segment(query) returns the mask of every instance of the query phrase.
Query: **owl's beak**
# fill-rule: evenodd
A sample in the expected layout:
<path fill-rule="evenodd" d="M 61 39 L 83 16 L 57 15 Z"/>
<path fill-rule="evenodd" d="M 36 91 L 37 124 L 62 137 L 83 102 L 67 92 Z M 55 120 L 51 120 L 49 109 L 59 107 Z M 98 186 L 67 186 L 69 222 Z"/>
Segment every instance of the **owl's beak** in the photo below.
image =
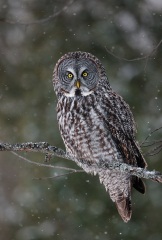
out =
<path fill-rule="evenodd" d="M 81 84 L 79 80 L 78 79 L 75 83 L 75 86 L 78 88 L 80 88 Z"/>

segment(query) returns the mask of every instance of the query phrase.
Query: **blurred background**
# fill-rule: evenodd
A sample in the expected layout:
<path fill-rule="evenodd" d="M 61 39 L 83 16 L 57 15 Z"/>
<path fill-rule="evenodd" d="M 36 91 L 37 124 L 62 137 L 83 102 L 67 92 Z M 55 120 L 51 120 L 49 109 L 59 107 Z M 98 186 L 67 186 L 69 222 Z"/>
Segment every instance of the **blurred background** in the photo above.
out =
<path fill-rule="evenodd" d="M 105 66 L 111 85 L 131 106 L 138 128 L 137 138 L 140 144 L 154 130 L 162 126 L 162 44 L 158 44 L 162 38 L 162 0 L 143 0 L 139 1 L 125 0 L 118 1 L 96 0 L 75 0 L 71 1 L 47 0 L 1 0 L 0 5 L 0 141 L 12 143 L 34 141 L 45 141 L 60 148 L 64 148 L 58 129 L 55 110 L 57 102 L 52 85 L 52 74 L 55 63 L 65 52 L 78 50 L 90 52 L 98 57 Z M 131 221 L 126 224 L 122 221 L 104 188 L 99 182 L 98 177 L 91 176 L 85 173 L 77 173 L 58 178 L 47 178 L 67 173 L 67 171 L 40 167 L 28 163 L 8 152 L 0 152 L 0 240 L 12 240 L 51 239 L 62 240 L 80 239 L 89 240 L 93 239 L 132 240 L 138 239 L 157 240 L 162 239 L 161 217 L 162 213 L 162 185 L 149 181 L 145 181 L 148 190 L 144 196 L 134 190 L 132 195 L 133 215 Z M 143 151 L 150 169 L 162 170 L 162 152 L 151 157 L 147 155 L 152 147 L 142 147 Z M 75 163 L 60 158 L 52 158 L 51 163 L 58 166 L 78 168 Z M 24 156 L 36 162 L 44 163 L 44 154 L 29 153 Z M 147 140 L 151 141 L 162 139 L 162 130 L 158 130 Z"/>

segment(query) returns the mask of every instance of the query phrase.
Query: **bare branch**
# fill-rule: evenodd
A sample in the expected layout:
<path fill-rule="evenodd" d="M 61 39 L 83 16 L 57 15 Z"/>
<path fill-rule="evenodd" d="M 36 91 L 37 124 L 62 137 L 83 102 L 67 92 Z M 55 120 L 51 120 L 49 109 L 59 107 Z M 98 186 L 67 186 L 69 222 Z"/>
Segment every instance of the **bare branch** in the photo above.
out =
<path fill-rule="evenodd" d="M 73 0 L 70 1 L 66 4 L 68 5 L 65 5 L 62 9 L 57 12 L 56 13 L 54 9 L 54 13 L 46 18 L 33 21 L 28 22 L 24 22 L 20 20 L 15 21 L 13 20 L 2 18 L 0 18 L 0 22 L 4 22 L 10 24 L 14 25 L 12 24 L 27 25 L 38 24 L 42 24 L 47 22 L 53 19 L 59 15 L 63 12 L 67 10 L 70 5 L 75 1 Z"/>
<path fill-rule="evenodd" d="M 48 177 L 35 178 L 33 179 L 39 180 L 48 179 L 52 179 L 62 177 L 66 175 L 72 174 L 73 173 L 84 172 L 84 170 L 77 169 L 64 167 L 60 166 L 58 166 L 50 164 L 41 163 L 35 162 L 27 158 L 16 153 L 12 151 L 10 152 L 19 158 L 31 164 L 37 165 L 37 166 L 41 167 L 45 167 L 52 168 L 56 169 L 69 171 L 69 172 L 62 174 L 60 174 L 56 176 Z"/>
<path fill-rule="evenodd" d="M 162 140 L 153 140 L 151 141 L 145 141 L 144 145 L 143 143 L 142 146 L 143 147 L 150 147 L 156 144 L 161 143 L 162 143 Z"/>
<path fill-rule="evenodd" d="M 143 168 L 136 167 L 123 163 L 119 163 L 115 164 L 109 165 L 106 167 L 110 169 L 115 169 L 120 171 L 123 172 L 127 172 L 131 174 L 132 175 L 136 176 L 140 178 L 150 179 L 155 181 L 160 182 L 162 183 L 162 173 L 161 173 L 158 171 L 152 170 L 154 171 L 148 171 L 147 169 Z"/>
<path fill-rule="evenodd" d="M 146 60 L 144 59 L 148 60 L 157 50 L 162 43 L 162 39 L 161 39 L 158 44 L 154 47 L 150 53 L 142 57 L 132 58 L 134 59 L 129 59 L 122 57 L 119 56 L 115 54 L 110 50 L 106 47 L 105 46 L 106 51 L 114 57 L 119 60 L 122 60 L 130 62 L 142 60 Z M 147 66 L 147 61 L 146 64 Z"/>
<path fill-rule="evenodd" d="M 36 166 L 42 167 L 46 167 L 50 168 L 59 169 L 63 170 L 76 172 L 81 171 L 76 169 L 64 167 L 60 166 L 56 166 L 51 164 L 47 164 L 43 163 L 35 162 L 27 158 L 16 153 L 12 151 L 10 152 L 19 158 L 31 164 L 38 165 Z"/>
<path fill-rule="evenodd" d="M 149 133 L 148 135 L 140 145 L 142 147 L 152 135 L 153 134 L 161 129 L 162 129 L 162 127 L 158 127 L 160 128 L 157 128 Z"/>
<path fill-rule="evenodd" d="M 142 147 L 153 147 L 150 151 L 145 154 L 147 156 L 153 156 L 157 154 L 161 151 L 162 147 L 162 140 L 158 140 L 148 141 L 149 138 L 155 133 L 159 130 L 162 129 L 162 127 L 160 127 L 150 132 L 148 135 L 140 145 Z"/>
<path fill-rule="evenodd" d="M 159 145 L 155 147 L 150 151 L 147 153 L 147 155 L 152 156 L 153 156 L 159 153 L 162 149 L 162 144 L 160 145 Z"/>
<path fill-rule="evenodd" d="M 18 151 L 35 152 L 39 152 L 51 155 L 53 155 L 64 158 L 70 160 L 72 160 L 70 156 L 64 151 L 63 150 L 58 148 L 54 146 L 50 146 L 47 142 L 37 142 L 35 143 L 29 142 L 25 143 L 18 143 L 14 144 L 4 143 L 0 143 L 0 151 Z"/>
<path fill-rule="evenodd" d="M 0 151 L 23 151 L 36 152 L 40 152 L 63 158 L 77 162 L 77 163 L 81 161 L 86 163 L 86 160 L 80 160 L 70 156 L 64 151 L 54 146 L 49 145 L 47 142 L 36 142 L 38 143 L 26 142 L 28 143 L 14 144 L 4 143 L 0 143 Z M 161 173 L 154 170 L 155 171 L 148 171 L 147 169 L 136 167 L 124 163 L 120 163 L 118 162 L 113 164 L 105 163 L 97 164 L 97 163 L 92 165 L 92 168 L 96 169 L 97 168 L 107 169 L 130 173 L 128 174 L 133 175 L 142 178 L 150 179 L 158 182 L 162 182 L 162 175 Z M 22 159 L 30 163 L 35 164 L 39 166 L 43 166 L 55 168 L 57 167 L 50 164 L 36 163 L 21 156 Z M 79 170 L 68 168 L 70 169 L 66 168 L 66 170 L 74 171 L 75 172 Z"/>

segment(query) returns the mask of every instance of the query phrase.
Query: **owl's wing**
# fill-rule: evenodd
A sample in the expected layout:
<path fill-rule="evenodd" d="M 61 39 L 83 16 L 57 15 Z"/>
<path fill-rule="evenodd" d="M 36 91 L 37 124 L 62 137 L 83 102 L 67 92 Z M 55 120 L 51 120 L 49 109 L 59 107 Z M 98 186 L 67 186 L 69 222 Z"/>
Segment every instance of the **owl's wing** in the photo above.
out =
<path fill-rule="evenodd" d="M 105 122 L 118 148 L 123 156 L 124 161 L 129 164 L 140 167 L 145 168 L 147 165 L 144 158 L 143 157 L 137 142 L 136 143 L 135 136 L 136 128 L 132 113 L 127 103 L 123 100 L 121 96 L 120 96 L 114 92 L 109 92 L 108 94 L 104 95 L 103 101 L 104 111 Z"/>

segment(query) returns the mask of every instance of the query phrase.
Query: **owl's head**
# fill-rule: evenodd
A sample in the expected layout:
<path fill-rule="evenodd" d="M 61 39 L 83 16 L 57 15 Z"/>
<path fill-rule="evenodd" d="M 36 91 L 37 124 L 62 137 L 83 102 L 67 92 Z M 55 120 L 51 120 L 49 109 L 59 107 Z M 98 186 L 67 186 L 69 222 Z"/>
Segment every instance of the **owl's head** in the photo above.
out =
<path fill-rule="evenodd" d="M 53 79 L 54 87 L 55 90 L 57 95 L 64 95 L 68 97 L 77 97 L 86 96 L 94 92 L 101 80 L 106 78 L 106 75 L 105 70 L 100 62 L 96 57 L 89 53 L 83 52 L 70 52 L 61 57 L 57 63 L 54 69 Z"/>

